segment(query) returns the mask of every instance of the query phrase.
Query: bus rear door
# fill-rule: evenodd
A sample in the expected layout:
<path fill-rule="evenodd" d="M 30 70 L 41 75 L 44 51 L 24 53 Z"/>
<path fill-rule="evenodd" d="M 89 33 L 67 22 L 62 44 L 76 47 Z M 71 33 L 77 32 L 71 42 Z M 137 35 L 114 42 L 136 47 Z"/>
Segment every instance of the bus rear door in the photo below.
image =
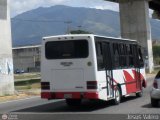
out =
<path fill-rule="evenodd" d="M 112 59 L 111 54 L 110 43 L 108 42 L 104 42 L 103 45 L 103 51 L 102 49 L 104 63 L 106 74 L 106 86 L 107 94 L 107 98 L 113 98 L 114 97 L 113 80 L 112 65 Z"/>

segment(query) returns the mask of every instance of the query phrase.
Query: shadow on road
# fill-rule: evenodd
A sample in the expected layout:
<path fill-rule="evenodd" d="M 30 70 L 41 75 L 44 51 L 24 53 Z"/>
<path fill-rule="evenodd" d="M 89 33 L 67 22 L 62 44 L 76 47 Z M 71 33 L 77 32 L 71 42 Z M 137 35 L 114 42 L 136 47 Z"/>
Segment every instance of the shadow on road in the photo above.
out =
<path fill-rule="evenodd" d="M 152 108 L 151 104 L 149 103 L 150 104 L 143 105 L 142 108 Z"/>
<path fill-rule="evenodd" d="M 111 101 L 103 102 L 105 101 L 84 101 L 81 106 L 78 106 L 70 107 L 66 105 L 65 101 L 57 101 L 59 102 L 55 102 L 41 105 L 36 106 L 23 109 L 22 109 L 15 111 L 11 111 L 14 112 L 45 112 L 43 113 L 48 112 L 56 112 L 54 113 L 59 112 L 90 112 L 105 108 L 114 106 Z M 136 99 L 138 98 L 134 96 L 129 96 L 131 97 L 124 98 L 122 99 L 122 103 Z"/>
<path fill-rule="evenodd" d="M 65 101 L 58 101 L 60 102 L 55 102 L 47 104 L 45 104 L 41 105 L 28 108 L 23 109 L 16 111 L 13 112 L 89 112 L 100 109 L 105 108 L 110 106 L 109 102 L 107 103 L 108 102 L 98 101 L 90 101 L 92 102 L 87 101 L 83 102 L 84 103 L 80 106 L 78 106 L 70 107 L 66 105 Z"/>
<path fill-rule="evenodd" d="M 155 107 L 153 107 L 151 105 L 151 103 L 148 104 L 144 105 L 143 104 L 142 108 L 153 108 L 155 109 Z M 160 103 L 158 107 L 156 107 L 157 108 L 159 109 L 160 107 Z"/>
<path fill-rule="evenodd" d="M 125 102 L 137 99 L 140 99 L 138 98 L 137 97 L 133 95 L 134 96 L 130 96 L 126 98 L 124 97 L 122 97 L 121 103 L 125 103 Z"/>

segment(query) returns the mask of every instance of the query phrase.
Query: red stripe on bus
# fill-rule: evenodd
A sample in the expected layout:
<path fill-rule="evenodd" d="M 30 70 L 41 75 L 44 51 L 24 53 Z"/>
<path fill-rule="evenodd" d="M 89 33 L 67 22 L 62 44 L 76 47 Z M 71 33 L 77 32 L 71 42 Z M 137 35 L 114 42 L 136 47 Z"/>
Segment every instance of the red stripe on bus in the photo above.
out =
<path fill-rule="evenodd" d="M 53 93 L 49 92 L 41 92 L 41 98 L 47 99 L 51 99 L 55 97 L 55 95 Z"/>
<path fill-rule="evenodd" d="M 137 91 L 136 85 L 136 81 L 135 78 L 132 77 L 129 73 L 130 72 L 128 72 L 124 70 L 123 70 L 126 82 L 125 80 L 126 86 L 126 90 L 128 95 L 129 94 Z M 128 84 L 127 85 L 127 83 L 128 83 Z"/>
<path fill-rule="evenodd" d="M 143 75 L 135 70 L 132 70 L 133 74 L 135 75 L 135 79 L 137 79 L 136 76 L 136 74 L 140 74 L 140 78 L 141 80 L 145 80 Z"/>
<path fill-rule="evenodd" d="M 67 95 L 71 95 L 71 98 L 74 99 L 79 99 L 83 98 L 90 99 L 99 99 L 99 96 L 97 92 L 41 92 L 41 98 L 48 99 L 64 99 L 66 94 L 67 97 Z"/>
<path fill-rule="evenodd" d="M 143 74 L 139 73 L 135 70 L 132 70 L 132 71 L 135 76 L 136 81 L 138 78 L 136 78 L 136 74 L 140 74 L 140 79 L 142 84 L 143 83 L 142 85 L 144 85 L 142 86 L 146 88 L 147 87 L 147 83 L 145 78 L 144 78 Z"/>

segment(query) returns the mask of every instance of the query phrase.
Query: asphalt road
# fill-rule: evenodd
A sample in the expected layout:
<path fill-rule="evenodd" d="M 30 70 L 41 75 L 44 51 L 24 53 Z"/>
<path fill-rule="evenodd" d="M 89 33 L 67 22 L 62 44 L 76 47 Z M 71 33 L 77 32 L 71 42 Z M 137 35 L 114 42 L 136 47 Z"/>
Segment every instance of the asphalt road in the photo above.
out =
<path fill-rule="evenodd" d="M 120 120 L 129 119 L 131 118 L 127 115 L 134 114 L 159 114 L 159 116 L 153 116 L 155 120 L 156 118 L 160 119 L 160 107 L 158 108 L 153 108 L 150 104 L 150 97 L 149 92 L 151 88 L 153 77 L 148 77 L 147 79 L 148 87 L 144 89 L 144 93 L 143 97 L 139 98 L 135 97 L 135 95 L 126 98 L 122 100 L 120 104 L 116 106 L 111 104 L 111 102 L 94 102 L 96 101 L 91 102 L 85 101 L 81 106 L 77 107 L 69 107 L 66 105 L 64 100 L 55 100 L 53 101 L 41 100 L 40 97 L 35 97 L 27 99 L 9 102 L 4 103 L 0 103 L 0 113 L 3 114 L 7 114 L 11 118 L 23 120 L 42 120 L 46 119 L 46 120 L 50 119 L 71 120 L 75 118 L 77 119 L 75 120 L 82 120 L 80 119 L 91 120 L 104 119 L 108 118 L 113 120 L 118 118 Z M 143 118 L 143 116 L 139 115 L 141 116 L 137 116 L 135 117 Z M 114 114 L 122 114 L 122 116 L 120 115 L 111 115 Z M 1 120 L 1 115 L 0 118 Z"/>

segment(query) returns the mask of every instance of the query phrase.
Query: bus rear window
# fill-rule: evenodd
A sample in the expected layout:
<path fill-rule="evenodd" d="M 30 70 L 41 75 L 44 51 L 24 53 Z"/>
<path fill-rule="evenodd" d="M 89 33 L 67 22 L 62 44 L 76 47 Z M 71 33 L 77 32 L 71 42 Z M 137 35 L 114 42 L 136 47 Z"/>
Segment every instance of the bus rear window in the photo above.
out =
<path fill-rule="evenodd" d="M 67 59 L 80 58 L 84 58 L 88 57 L 89 52 L 88 45 L 88 41 L 86 40 L 72 40 L 68 41 L 55 41 L 47 42 L 45 45 L 45 54 L 47 59 Z"/>

